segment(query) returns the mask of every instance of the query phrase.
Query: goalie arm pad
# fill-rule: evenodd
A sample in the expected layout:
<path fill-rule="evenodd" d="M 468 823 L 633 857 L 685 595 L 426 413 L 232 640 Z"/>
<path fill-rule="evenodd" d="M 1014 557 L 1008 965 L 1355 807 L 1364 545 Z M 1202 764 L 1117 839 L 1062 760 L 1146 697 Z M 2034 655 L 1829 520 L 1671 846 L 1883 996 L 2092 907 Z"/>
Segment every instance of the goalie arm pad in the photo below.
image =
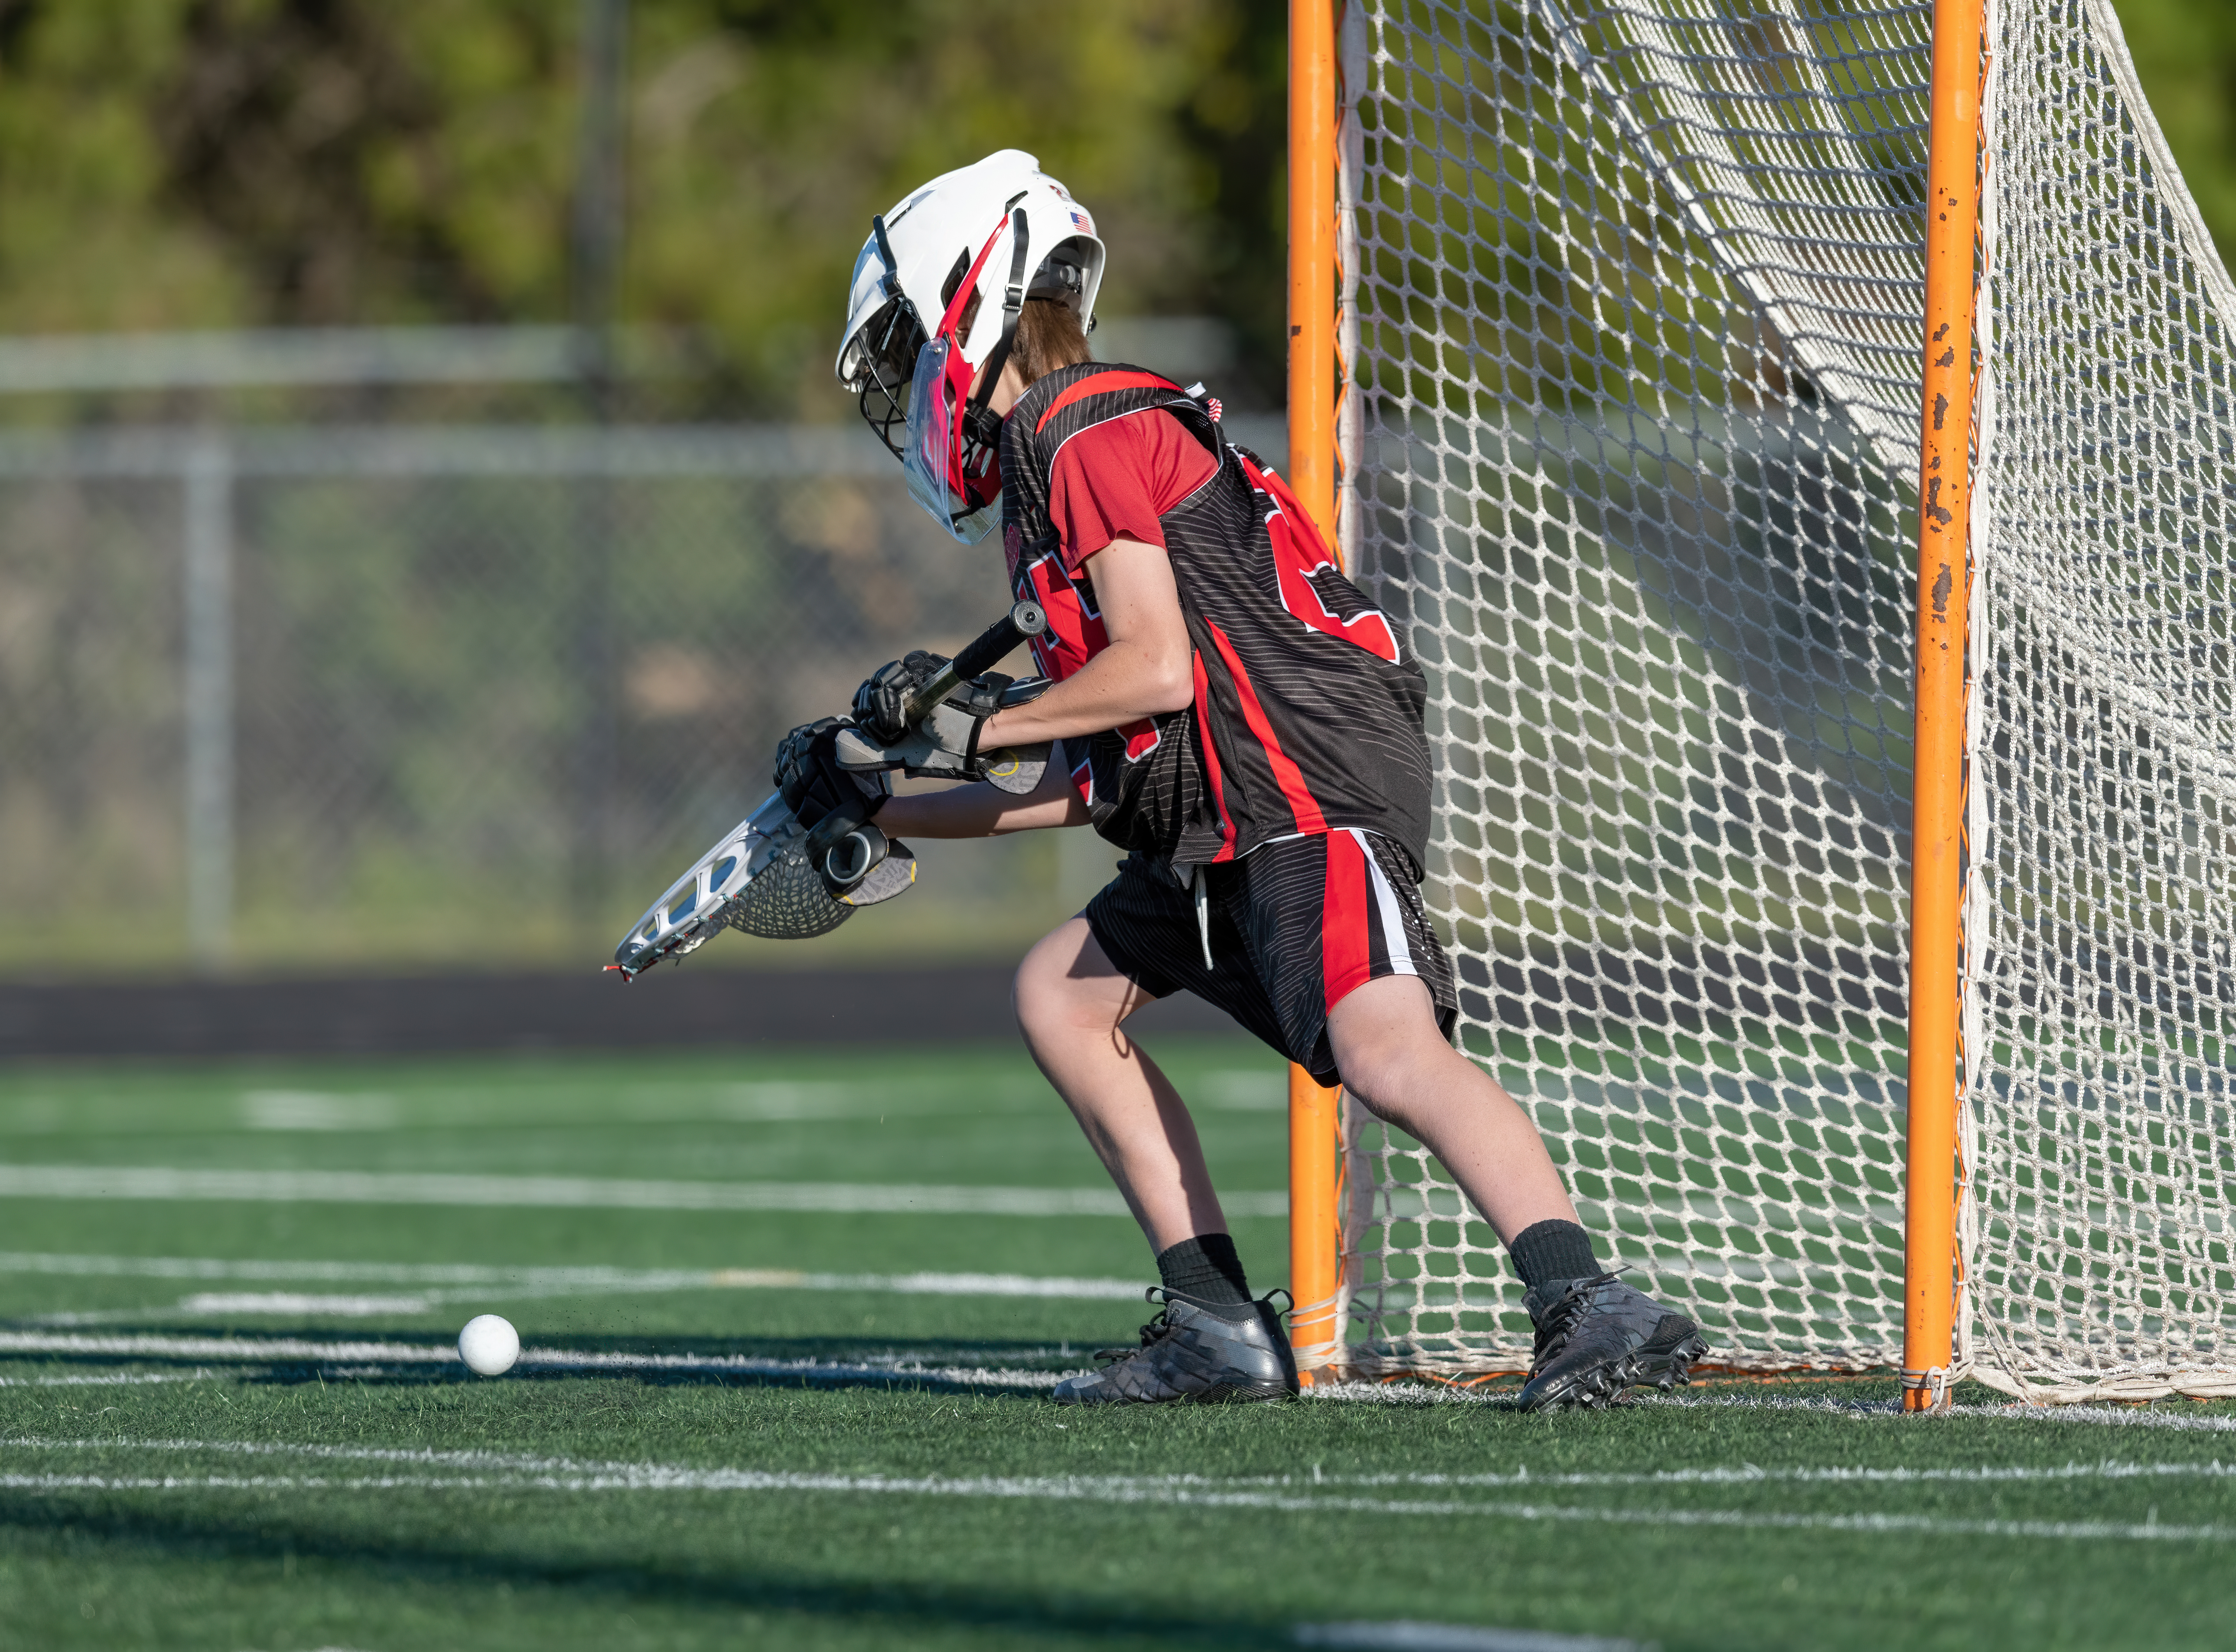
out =
<path fill-rule="evenodd" d="M 979 747 L 984 727 L 996 711 L 1030 701 L 1049 687 L 1045 679 L 1013 680 L 996 672 L 962 684 L 898 740 L 882 740 L 871 727 L 857 726 L 840 729 L 833 749 L 838 767 L 850 774 L 866 775 L 898 769 L 914 778 L 988 781 L 1000 790 L 1017 796 L 1031 793 L 1039 783 L 1049 757 L 1049 743 L 984 753 Z M 857 705 L 895 668 L 891 666 L 865 686 Z M 910 661 L 895 662 L 904 670 Z"/>

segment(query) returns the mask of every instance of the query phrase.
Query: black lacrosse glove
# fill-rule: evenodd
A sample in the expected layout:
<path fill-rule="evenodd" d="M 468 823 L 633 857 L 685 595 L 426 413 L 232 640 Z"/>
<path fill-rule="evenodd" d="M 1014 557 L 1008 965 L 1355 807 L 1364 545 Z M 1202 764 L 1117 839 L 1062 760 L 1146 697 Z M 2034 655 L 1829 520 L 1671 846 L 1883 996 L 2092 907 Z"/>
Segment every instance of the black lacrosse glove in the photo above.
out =
<path fill-rule="evenodd" d="M 935 677 L 950 663 L 949 656 L 916 649 L 900 660 L 891 661 L 878 669 L 859 687 L 852 702 L 853 719 L 878 742 L 891 745 L 908 733 L 904 710 L 910 697 Z"/>
<path fill-rule="evenodd" d="M 780 742 L 775 756 L 773 780 L 788 808 L 815 840 L 834 841 L 872 817 L 887 800 L 883 782 L 875 775 L 850 773 L 836 762 L 835 745 L 840 731 L 853 727 L 851 719 L 826 718 L 793 728 Z"/>

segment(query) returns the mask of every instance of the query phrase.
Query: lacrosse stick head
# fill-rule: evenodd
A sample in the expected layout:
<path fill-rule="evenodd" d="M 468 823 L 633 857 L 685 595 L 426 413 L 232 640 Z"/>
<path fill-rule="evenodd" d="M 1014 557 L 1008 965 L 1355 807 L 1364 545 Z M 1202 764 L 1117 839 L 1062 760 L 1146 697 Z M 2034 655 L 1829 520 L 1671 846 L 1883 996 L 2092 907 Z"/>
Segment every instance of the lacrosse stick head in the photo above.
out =
<path fill-rule="evenodd" d="M 818 873 L 811 837 L 778 794 L 773 795 L 697 862 L 641 917 L 616 949 L 611 969 L 628 980 L 664 958 L 681 958 L 727 927 L 766 938 L 792 940 L 812 938 L 833 930 L 860 907 L 891 899 L 913 885 L 917 863 L 905 845 L 889 841 L 873 824 L 865 823 L 823 855 L 831 879 Z M 832 895 L 830 883 L 839 884 L 842 893 Z"/>
<path fill-rule="evenodd" d="M 687 870 L 632 927 L 615 951 L 614 968 L 630 979 L 655 963 L 694 951 L 725 926 L 770 938 L 802 939 L 826 933 L 851 916 L 855 907 L 832 897 L 810 861 L 806 833 L 779 794 L 773 795 Z"/>

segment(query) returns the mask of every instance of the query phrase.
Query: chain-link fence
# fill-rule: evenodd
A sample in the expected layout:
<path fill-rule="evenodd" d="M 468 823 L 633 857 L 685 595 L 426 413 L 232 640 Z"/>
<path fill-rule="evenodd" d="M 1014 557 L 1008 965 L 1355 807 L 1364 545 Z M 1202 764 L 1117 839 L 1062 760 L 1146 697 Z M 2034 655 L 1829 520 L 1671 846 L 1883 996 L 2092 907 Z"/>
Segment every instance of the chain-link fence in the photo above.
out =
<path fill-rule="evenodd" d="M 910 647 L 955 648 L 1006 605 L 998 541 L 957 545 L 908 501 L 898 468 L 858 429 L 387 428 L 130 429 L 0 439 L 0 966 L 16 974 L 209 968 L 439 968 L 496 964 L 597 967 L 625 926 L 683 865 L 766 793 L 772 747 L 788 726 L 841 708 L 865 673 Z M 983 956 L 1016 949 L 1107 877 L 1112 855 L 1085 833 L 926 847 L 920 888 L 819 942 L 774 954 L 768 944 L 725 937 L 705 960 L 801 964 L 913 952 Z"/>

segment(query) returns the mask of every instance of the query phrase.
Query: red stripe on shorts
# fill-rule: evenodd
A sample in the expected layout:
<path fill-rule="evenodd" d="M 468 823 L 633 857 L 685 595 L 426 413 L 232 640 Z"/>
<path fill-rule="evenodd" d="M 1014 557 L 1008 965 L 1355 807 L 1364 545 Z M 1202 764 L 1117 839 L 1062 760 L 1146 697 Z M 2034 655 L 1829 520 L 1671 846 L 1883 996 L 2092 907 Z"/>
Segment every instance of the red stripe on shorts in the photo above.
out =
<path fill-rule="evenodd" d="M 1326 833 L 1322 945 L 1325 1007 L 1332 1010 L 1341 999 L 1371 978 L 1370 926 L 1374 916 L 1364 849 L 1358 837 L 1350 831 L 1339 829 Z"/>

